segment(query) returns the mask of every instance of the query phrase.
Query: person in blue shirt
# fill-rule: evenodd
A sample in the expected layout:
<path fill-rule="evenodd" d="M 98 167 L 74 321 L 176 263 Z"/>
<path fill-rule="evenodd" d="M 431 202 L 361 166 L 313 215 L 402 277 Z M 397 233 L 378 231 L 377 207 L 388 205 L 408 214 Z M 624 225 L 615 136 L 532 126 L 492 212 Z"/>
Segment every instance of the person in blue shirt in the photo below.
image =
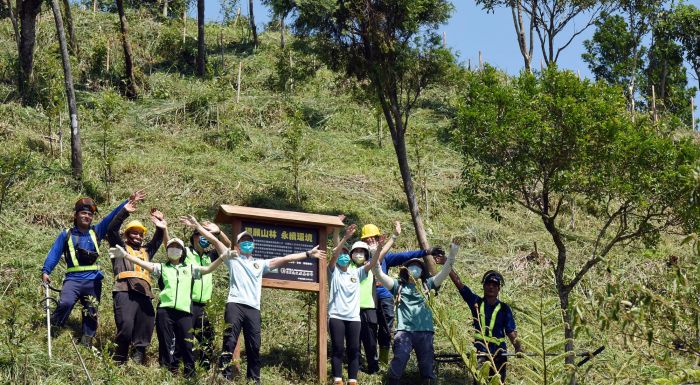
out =
<path fill-rule="evenodd" d="M 392 337 L 394 333 L 394 304 L 393 295 L 378 281 L 376 285 L 376 296 L 373 292 L 376 299 L 375 309 L 362 308 L 361 342 L 364 348 L 367 364 L 366 371 L 371 374 L 378 371 L 380 360 L 384 365 L 388 364 L 388 360 Z M 418 250 L 395 253 L 388 253 L 381 262 L 381 270 L 386 274 L 389 268 L 400 266 L 412 259 L 422 258 L 427 255 L 444 256 L 446 252 L 438 246 L 423 250 Z M 362 227 L 361 240 L 369 245 L 372 255 L 376 249 L 381 233 L 378 227 L 373 224 L 367 224 Z M 379 355 L 377 355 L 377 343 L 379 347 Z"/>
<path fill-rule="evenodd" d="M 117 213 L 126 206 L 135 204 L 145 198 L 145 193 L 141 191 L 136 191 L 96 225 L 91 225 L 98 208 L 91 198 L 80 198 L 75 205 L 73 227 L 61 231 L 54 242 L 47 256 L 42 269 L 42 279 L 45 284 L 51 283 L 50 274 L 63 257 L 67 268 L 58 304 L 51 317 L 52 327 L 62 327 L 68 318 L 75 304 L 79 299 L 83 307 L 81 344 L 90 347 L 97 328 L 97 312 L 96 305 L 100 301 L 103 275 L 98 265 L 99 249 L 99 242 L 105 238 L 109 224 Z"/>
<path fill-rule="evenodd" d="M 503 354 L 507 352 L 506 335 L 510 340 L 516 352 L 522 352 L 522 345 L 518 339 L 515 322 L 511 308 L 505 303 L 501 302 L 498 298 L 500 290 L 504 282 L 504 278 L 499 272 L 492 270 L 487 271 L 482 278 L 482 282 L 484 293 L 483 297 L 478 296 L 466 285 L 462 283 L 454 269 L 450 274 L 451 279 L 457 288 L 464 301 L 468 304 L 473 318 L 473 326 L 475 330 L 475 338 L 474 345 L 479 355 L 478 360 L 480 364 L 491 362 L 497 369 L 491 368 L 490 375 L 494 376 L 496 372 L 500 375 L 502 384 L 506 379 L 506 367 L 507 357 Z M 445 261 L 441 258 L 437 258 L 436 261 L 439 265 Z"/>

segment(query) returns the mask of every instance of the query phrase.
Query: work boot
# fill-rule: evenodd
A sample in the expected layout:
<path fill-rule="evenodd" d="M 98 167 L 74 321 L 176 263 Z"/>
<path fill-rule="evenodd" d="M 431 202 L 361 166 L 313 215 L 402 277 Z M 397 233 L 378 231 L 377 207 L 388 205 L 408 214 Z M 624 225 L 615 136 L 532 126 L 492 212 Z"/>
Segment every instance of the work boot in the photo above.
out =
<path fill-rule="evenodd" d="M 128 343 L 117 343 L 117 346 L 115 351 L 113 357 L 114 362 L 118 365 L 125 365 L 128 359 L 129 345 Z"/>
<path fill-rule="evenodd" d="M 379 349 L 379 362 L 383 365 L 388 365 L 389 361 L 389 347 L 380 346 Z"/>
<path fill-rule="evenodd" d="M 232 357 L 232 353 L 228 352 L 223 352 L 219 359 L 219 366 L 221 369 L 221 374 L 225 379 L 230 381 L 233 377 L 233 367 L 231 364 Z"/>
<path fill-rule="evenodd" d="M 136 347 L 132 355 L 132 360 L 136 363 L 142 365 L 144 365 L 145 361 L 145 347 Z"/>

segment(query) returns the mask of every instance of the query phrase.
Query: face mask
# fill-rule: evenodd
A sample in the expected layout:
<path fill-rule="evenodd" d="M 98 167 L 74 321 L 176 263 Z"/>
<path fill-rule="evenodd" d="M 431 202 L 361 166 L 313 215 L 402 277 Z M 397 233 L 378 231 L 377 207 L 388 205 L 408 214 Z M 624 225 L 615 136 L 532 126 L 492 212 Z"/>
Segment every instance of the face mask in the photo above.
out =
<path fill-rule="evenodd" d="M 341 267 L 345 267 L 349 265 L 350 261 L 350 258 L 348 254 L 344 253 L 338 257 L 338 258 L 336 263 Z"/>
<path fill-rule="evenodd" d="M 210 243 L 207 239 L 201 236 L 200 235 L 198 243 L 199 245 L 202 249 L 207 249 L 205 248 L 209 247 Z"/>
<path fill-rule="evenodd" d="M 168 248 L 167 251 L 167 255 L 170 260 L 179 260 L 182 254 L 182 250 L 179 248 Z"/>
<path fill-rule="evenodd" d="M 252 254 L 254 249 L 254 243 L 251 241 L 244 241 L 239 244 L 240 250 L 245 254 Z"/>
<path fill-rule="evenodd" d="M 364 265 L 365 261 L 366 261 L 365 254 L 361 252 L 357 252 L 352 254 L 352 260 L 353 260 L 355 264 L 359 266 Z"/>
<path fill-rule="evenodd" d="M 420 278 L 422 274 L 422 269 L 418 266 L 416 265 L 412 265 L 408 267 L 408 271 L 411 276 L 415 279 L 419 279 Z"/>

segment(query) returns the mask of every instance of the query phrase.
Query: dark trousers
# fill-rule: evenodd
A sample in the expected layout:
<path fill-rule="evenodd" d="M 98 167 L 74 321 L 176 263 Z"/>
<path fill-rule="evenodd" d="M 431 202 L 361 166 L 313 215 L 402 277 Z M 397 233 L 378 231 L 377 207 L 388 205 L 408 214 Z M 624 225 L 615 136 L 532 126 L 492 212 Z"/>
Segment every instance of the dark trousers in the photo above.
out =
<path fill-rule="evenodd" d="M 129 290 L 124 292 L 113 292 L 114 315 L 117 332 L 116 338 L 117 350 L 114 357 L 115 361 L 123 362 L 127 360 L 130 345 L 133 345 L 135 349 L 145 352 L 146 347 L 150 344 L 154 328 L 155 312 L 150 298 L 140 293 Z"/>
<path fill-rule="evenodd" d="M 410 356 L 411 351 L 415 351 L 420 374 L 423 379 L 436 379 L 433 368 L 434 362 L 434 333 L 426 331 L 418 331 L 414 332 L 399 330 L 394 338 L 393 351 L 394 355 L 391 361 L 389 370 L 387 375 L 388 379 L 400 379 L 404 372 L 405 368 Z"/>
<path fill-rule="evenodd" d="M 82 336 L 95 337 L 98 324 L 97 307 L 101 298 L 102 280 L 81 280 L 77 281 L 69 280 L 64 281 L 57 307 L 51 317 L 51 321 L 52 325 L 59 327 L 63 326 L 68 318 L 76 302 L 80 300 L 83 307 L 82 318 Z"/>
<path fill-rule="evenodd" d="M 378 345 L 387 349 L 391 346 L 392 336 L 394 332 L 394 303 L 393 298 L 379 298 L 378 302 L 384 317 L 378 316 L 378 322 L 385 322 L 387 327 L 379 327 L 378 332 Z"/>
<path fill-rule="evenodd" d="M 193 337 L 191 332 L 193 321 L 192 314 L 171 308 L 158 308 L 156 319 L 156 328 L 159 345 L 159 359 L 160 365 L 169 368 L 172 372 L 176 372 L 179 364 L 180 359 L 184 362 L 185 375 L 189 376 L 194 373 L 194 357 L 192 345 L 192 341 Z M 178 354 L 175 354 L 176 349 Z"/>
<path fill-rule="evenodd" d="M 353 321 L 345 321 L 333 318 L 329 318 L 329 326 L 332 348 L 331 364 L 333 377 L 342 378 L 342 373 L 343 355 L 346 354 L 348 363 L 348 379 L 357 379 L 359 367 L 360 345 L 360 338 L 361 322 Z"/>
<path fill-rule="evenodd" d="M 225 321 L 227 325 L 223 335 L 223 345 L 220 366 L 222 369 L 224 377 L 231 379 L 233 372 L 233 368 L 230 364 L 241 330 L 243 331 L 247 364 L 246 378 L 260 382 L 260 372 L 261 362 L 260 357 L 261 335 L 261 316 L 259 310 L 246 305 L 228 302 L 226 306 L 225 313 Z"/>
<path fill-rule="evenodd" d="M 502 384 L 506 382 L 506 377 L 507 357 L 496 353 L 493 357 L 493 360 L 497 370 L 490 368 L 489 373 L 490 376 L 493 376 L 497 374 L 500 375 Z M 489 357 L 484 356 L 480 356 L 478 360 L 479 368 L 486 362 L 490 362 Z"/>
<path fill-rule="evenodd" d="M 376 309 L 361 309 L 360 314 L 361 322 L 360 339 L 363 346 L 367 363 L 367 373 L 376 373 L 379 369 L 377 347 L 378 319 Z"/>
<path fill-rule="evenodd" d="M 193 302 L 192 306 L 193 328 L 193 335 L 197 341 L 197 345 L 194 351 L 196 360 L 207 366 L 213 354 L 214 329 L 209 320 L 206 310 L 206 304 L 204 304 Z"/>

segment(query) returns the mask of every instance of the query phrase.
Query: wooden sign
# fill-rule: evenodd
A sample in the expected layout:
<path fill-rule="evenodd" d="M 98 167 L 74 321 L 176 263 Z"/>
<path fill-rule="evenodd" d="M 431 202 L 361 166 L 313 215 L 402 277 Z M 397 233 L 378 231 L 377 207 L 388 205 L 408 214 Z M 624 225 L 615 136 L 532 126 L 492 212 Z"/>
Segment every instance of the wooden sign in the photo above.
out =
<path fill-rule="evenodd" d="M 248 231 L 255 240 L 254 258 L 268 259 L 309 250 L 318 244 L 320 250 L 327 250 L 327 237 L 333 230 L 344 226 L 341 220 L 334 216 L 227 205 L 220 205 L 215 221 L 220 224 L 227 223 L 232 227 L 232 241 L 242 231 Z M 327 340 L 327 305 L 328 301 L 327 278 L 327 261 L 323 259 L 308 258 L 301 261 L 289 263 L 266 274 L 262 281 L 262 287 L 317 292 L 317 371 L 320 384 L 326 382 Z M 240 342 L 234 353 L 234 361 L 240 357 Z"/>

